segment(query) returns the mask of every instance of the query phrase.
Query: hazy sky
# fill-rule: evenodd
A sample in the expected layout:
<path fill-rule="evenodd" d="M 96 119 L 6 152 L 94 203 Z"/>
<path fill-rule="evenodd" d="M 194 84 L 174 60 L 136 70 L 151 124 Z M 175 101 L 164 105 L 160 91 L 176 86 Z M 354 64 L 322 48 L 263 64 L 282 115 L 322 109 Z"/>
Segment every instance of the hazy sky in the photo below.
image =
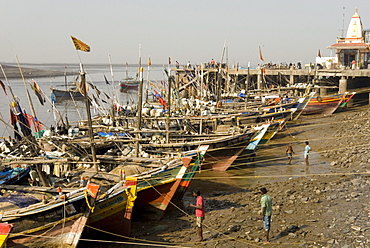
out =
<path fill-rule="evenodd" d="M 145 64 L 149 55 L 153 64 L 165 64 L 170 56 L 173 62 L 177 59 L 182 65 L 189 61 L 199 64 L 213 59 L 220 61 L 224 44 L 226 43 L 229 64 L 238 63 L 245 66 L 249 61 L 253 64 L 259 63 L 258 47 L 261 46 L 266 62 L 313 62 L 319 48 L 323 56 L 329 56 L 331 51 L 326 48 L 335 42 L 342 33 L 344 15 L 344 24 L 345 34 L 351 17 L 358 7 L 364 28 L 370 28 L 370 0 L 222 0 L 188 0 L 184 1 L 168 0 L 42 0 L 0 0 L 1 6 L 0 12 L 1 24 L 0 63 L 15 62 L 16 54 L 21 63 L 78 63 L 78 57 L 70 39 L 70 34 L 91 46 L 91 53 L 79 52 L 83 63 L 108 63 L 108 53 L 114 64 L 137 63 L 139 54 L 139 43 L 142 47 L 142 60 Z"/>

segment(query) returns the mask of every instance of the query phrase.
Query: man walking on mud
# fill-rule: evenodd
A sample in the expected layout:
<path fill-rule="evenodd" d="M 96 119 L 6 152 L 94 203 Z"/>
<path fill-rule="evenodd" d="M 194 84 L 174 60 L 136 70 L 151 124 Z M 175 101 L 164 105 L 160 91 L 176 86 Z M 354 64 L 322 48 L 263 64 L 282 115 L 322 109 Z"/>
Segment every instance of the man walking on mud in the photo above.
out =
<path fill-rule="evenodd" d="M 193 190 L 193 196 L 196 197 L 196 205 L 192 204 L 190 204 L 191 207 L 195 207 L 197 231 L 198 238 L 199 239 L 195 241 L 197 242 L 203 241 L 203 239 L 202 225 L 205 215 L 204 206 L 204 202 L 203 198 L 200 194 L 200 192 L 199 190 L 195 190 L 194 192 Z"/>
<path fill-rule="evenodd" d="M 266 188 L 261 188 L 260 190 L 262 195 L 261 200 L 261 219 L 263 220 L 263 224 L 265 232 L 265 242 L 269 242 L 269 235 L 271 223 L 272 207 L 272 199 L 268 194 L 267 196 L 267 192 Z"/>

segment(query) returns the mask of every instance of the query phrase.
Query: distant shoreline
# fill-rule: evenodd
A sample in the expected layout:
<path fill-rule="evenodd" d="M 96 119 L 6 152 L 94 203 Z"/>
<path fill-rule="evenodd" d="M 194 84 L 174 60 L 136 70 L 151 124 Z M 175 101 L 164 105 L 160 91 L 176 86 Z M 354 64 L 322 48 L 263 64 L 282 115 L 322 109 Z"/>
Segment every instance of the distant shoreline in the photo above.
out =
<path fill-rule="evenodd" d="M 36 78 L 45 77 L 49 77 L 64 76 L 65 72 L 61 71 L 45 70 L 29 68 L 22 67 L 22 72 L 24 77 L 27 78 L 31 78 L 29 77 Z M 4 65 L 2 65 L 3 68 L 7 78 L 10 79 L 18 79 L 22 78 L 22 76 L 18 67 L 14 66 Z M 5 77 L 1 71 L 0 75 L 0 79 L 4 81 Z M 71 74 L 67 72 L 67 75 Z"/>

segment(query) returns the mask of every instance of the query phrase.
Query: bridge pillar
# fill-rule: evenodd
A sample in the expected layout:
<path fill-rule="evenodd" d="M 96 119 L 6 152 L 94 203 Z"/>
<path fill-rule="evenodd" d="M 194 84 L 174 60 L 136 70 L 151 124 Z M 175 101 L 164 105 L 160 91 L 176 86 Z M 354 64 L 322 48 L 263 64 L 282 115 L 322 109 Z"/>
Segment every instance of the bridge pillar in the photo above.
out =
<path fill-rule="evenodd" d="M 263 74 L 261 67 L 259 66 L 258 65 L 257 70 L 259 73 L 257 75 L 257 89 L 260 90 L 262 89 L 262 72 Z"/>
<path fill-rule="evenodd" d="M 321 87 L 320 86 L 319 91 L 320 96 L 324 96 L 327 95 L 327 88 Z"/>
<path fill-rule="evenodd" d="M 337 93 L 342 94 L 346 92 L 347 92 L 347 78 L 346 80 L 343 76 L 339 81 L 339 92 Z"/>

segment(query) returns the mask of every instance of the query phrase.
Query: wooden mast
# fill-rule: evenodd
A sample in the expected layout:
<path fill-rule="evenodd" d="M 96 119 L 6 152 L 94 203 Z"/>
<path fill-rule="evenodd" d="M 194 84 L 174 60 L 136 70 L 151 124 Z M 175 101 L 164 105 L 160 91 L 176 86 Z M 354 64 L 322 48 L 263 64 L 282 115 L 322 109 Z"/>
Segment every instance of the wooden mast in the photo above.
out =
<path fill-rule="evenodd" d="M 170 139 L 169 134 L 170 125 L 171 107 L 171 87 L 172 81 L 170 65 L 170 61 L 169 59 L 168 72 L 168 90 L 167 95 L 168 93 L 167 99 L 168 103 L 167 104 L 167 110 L 166 127 L 166 143 L 168 144 Z"/>
<path fill-rule="evenodd" d="M 137 101 L 138 109 L 137 113 L 138 117 L 137 130 L 138 130 L 136 143 L 135 144 L 135 157 L 139 157 L 139 146 L 141 135 L 141 131 L 142 114 L 142 110 L 143 90 L 143 69 L 141 66 L 141 43 L 139 46 L 139 61 L 138 65 L 139 69 L 139 79 L 138 98 L 138 103 Z"/>
<path fill-rule="evenodd" d="M 139 142 L 141 137 L 140 130 L 141 132 L 142 114 L 142 110 L 143 92 L 143 67 L 140 67 L 139 74 L 139 79 L 138 98 L 138 114 L 137 112 L 138 118 L 137 129 L 138 131 L 137 136 L 137 140 L 135 146 L 135 156 L 138 157 L 139 155 Z"/>
<path fill-rule="evenodd" d="M 33 104 L 32 100 L 31 100 L 29 92 L 27 87 L 26 84 L 22 70 L 20 66 L 20 65 L 17 55 L 16 58 L 19 70 L 22 77 L 22 78 L 26 92 L 28 100 L 31 110 L 32 114 L 35 119 L 37 119 Z"/>
<path fill-rule="evenodd" d="M 98 169 L 96 155 L 95 144 L 93 134 L 92 123 L 90 107 L 90 101 L 87 94 L 86 82 L 85 73 L 82 63 L 80 63 L 80 78 L 82 89 L 83 94 L 84 96 L 86 109 L 87 117 L 87 122 L 89 131 L 89 135 L 91 147 L 91 152 L 94 165 L 94 167 L 96 170 L 97 173 Z"/>

